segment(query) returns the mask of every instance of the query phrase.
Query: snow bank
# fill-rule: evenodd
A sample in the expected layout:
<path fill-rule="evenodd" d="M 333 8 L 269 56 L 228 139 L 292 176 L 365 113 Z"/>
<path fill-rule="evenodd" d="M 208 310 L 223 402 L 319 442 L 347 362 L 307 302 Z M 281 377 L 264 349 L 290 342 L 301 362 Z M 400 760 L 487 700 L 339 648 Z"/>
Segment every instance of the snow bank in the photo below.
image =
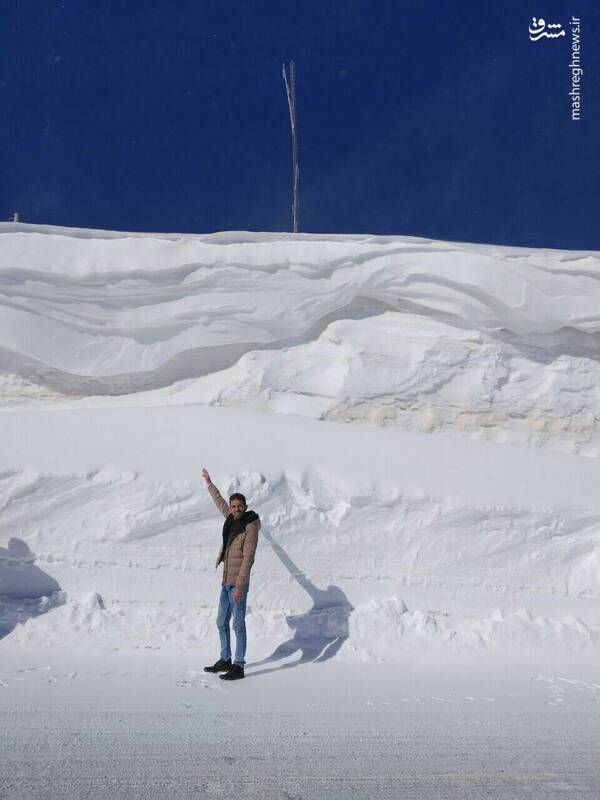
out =
<path fill-rule="evenodd" d="M 361 458 L 349 439 L 349 449 L 337 454 L 338 469 L 270 470 L 215 476 L 224 494 L 241 489 L 261 515 L 263 527 L 249 595 L 249 627 L 256 652 L 266 652 L 277 643 L 294 652 L 339 645 L 339 657 L 391 658 L 409 647 L 439 645 L 457 647 L 537 647 L 550 644 L 571 649 L 597 644 L 600 627 L 600 507 L 538 510 L 483 504 L 484 493 L 467 505 L 452 493 L 435 497 L 406 483 L 404 492 L 389 483 L 369 486 L 343 471 L 343 458 Z M 221 519 L 200 482 L 158 476 L 169 471 L 169 464 L 155 465 L 145 473 L 111 467 L 80 473 L 46 475 L 29 471 L 4 472 L 0 487 L 5 529 L 26 532 L 43 569 L 56 578 L 68 602 L 42 619 L 33 619 L 11 635 L 11 642 L 40 646 L 77 645 L 83 641 L 110 648 L 174 647 L 199 649 L 215 639 L 214 611 L 221 578 L 213 563 L 220 544 Z M 387 466 L 401 476 L 401 462 L 410 465 L 410 450 L 399 457 L 386 459 Z M 209 429 L 218 432 L 214 417 L 198 438 L 210 458 Z M 87 458 L 92 459 L 94 431 L 80 442 Z M 196 445 L 184 443 L 180 431 L 173 431 L 173 441 L 179 440 L 182 454 Z M 264 438 L 269 429 L 269 416 L 255 419 Z M 154 424 L 145 429 L 163 437 L 154 415 Z M 231 413 L 222 410 L 224 425 L 231 422 Z M 191 427 L 182 419 L 181 432 Z"/>
<path fill-rule="evenodd" d="M 0 225 L 0 367 L 4 374 L 0 386 L 6 404 L 54 403 L 60 396 L 120 395 L 162 388 L 144 402 L 184 402 L 243 406 L 328 419 L 336 419 L 509 442 L 521 442 L 592 456 L 599 454 L 598 421 L 599 254 L 594 253 L 462 244 L 405 237 L 339 236 L 227 233 L 204 236 L 114 233 L 7 224 Z"/>
<path fill-rule="evenodd" d="M 468 330 L 414 314 L 385 312 L 367 319 L 332 322 L 314 342 L 281 349 L 256 351 L 245 354 L 229 369 L 146 395 L 145 402 L 248 407 L 288 414 L 300 414 L 318 419 L 398 426 L 407 430 L 450 433 L 471 438 L 529 444 L 596 457 L 600 451 L 600 428 L 597 415 L 600 404 L 600 365 L 595 358 L 550 351 L 495 337 L 482 331 Z"/>
<path fill-rule="evenodd" d="M 201 483 L 200 469 L 207 465 L 224 494 L 241 489 L 262 517 L 263 528 L 248 599 L 251 652 L 269 657 L 388 659 L 419 648 L 596 648 L 600 629 L 600 475 L 598 423 L 599 254 L 434 242 L 410 237 L 326 236 L 237 233 L 190 236 L 87 231 L 0 224 L 0 479 L 0 646 L 213 649 L 216 642 L 214 615 L 221 574 L 213 568 L 222 524 Z"/>

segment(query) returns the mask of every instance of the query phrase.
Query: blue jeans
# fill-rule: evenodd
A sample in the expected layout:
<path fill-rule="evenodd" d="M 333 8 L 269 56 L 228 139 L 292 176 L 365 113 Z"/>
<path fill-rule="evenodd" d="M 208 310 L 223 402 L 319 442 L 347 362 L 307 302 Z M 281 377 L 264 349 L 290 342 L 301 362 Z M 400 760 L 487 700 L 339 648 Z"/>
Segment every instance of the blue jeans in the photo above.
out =
<path fill-rule="evenodd" d="M 217 618 L 221 649 L 220 658 L 224 660 L 231 660 L 230 621 L 233 617 L 233 628 L 236 638 L 236 646 L 234 663 L 242 667 L 245 665 L 246 639 L 246 631 L 245 620 L 247 592 L 249 587 L 245 589 L 241 602 L 233 602 L 233 595 L 236 587 L 232 585 L 224 585 L 221 590 Z"/>

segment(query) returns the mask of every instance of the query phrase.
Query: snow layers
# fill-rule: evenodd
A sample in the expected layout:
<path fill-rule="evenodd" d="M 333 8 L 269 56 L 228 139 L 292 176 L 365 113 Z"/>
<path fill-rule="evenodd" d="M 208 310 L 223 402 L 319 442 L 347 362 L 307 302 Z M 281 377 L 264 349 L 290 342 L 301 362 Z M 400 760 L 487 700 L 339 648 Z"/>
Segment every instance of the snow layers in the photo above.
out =
<path fill-rule="evenodd" d="M 117 395 L 152 390 L 143 402 L 180 402 L 240 406 L 333 419 L 533 445 L 591 456 L 599 454 L 600 259 L 598 253 L 542 250 L 442 242 L 405 237 L 359 237 L 232 233 L 208 236 L 136 235 L 3 225 L 0 246 L 0 388 L 6 404 L 53 403 L 66 396 Z"/>
<path fill-rule="evenodd" d="M 371 318 L 331 323 L 315 341 L 286 349 L 248 352 L 232 367 L 217 374 L 185 382 L 147 397 L 149 402 L 191 403 L 258 408 L 278 413 L 299 414 L 320 419 L 397 426 L 407 430 L 450 433 L 471 438 L 545 446 L 555 450 L 597 457 L 600 450 L 600 362 L 590 357 L 550 351 L 508 336 L 498 337 L 412 314 L 385 312 Z"/>
<path fill-rule="evenodd" d="M 0 225 L 0 512 L 0 646 L 140 648 L 193 648 L 213 654 L 216 645 L 215 608 L 221 574 L 213 568 L 222 525 L 201 484 L 200 468 L 207 465 L 223 492 L 242 490 L 264 521 L 248 599 L 251 659 L 392 659 L 420 647 L 516 649 L 551 646 L 570 650 L 598 646 L 600 577 L 600 464 L 598 456 L 598 255 L 380 237 L 226 233 L 203 237 L 96 232 Z"/>

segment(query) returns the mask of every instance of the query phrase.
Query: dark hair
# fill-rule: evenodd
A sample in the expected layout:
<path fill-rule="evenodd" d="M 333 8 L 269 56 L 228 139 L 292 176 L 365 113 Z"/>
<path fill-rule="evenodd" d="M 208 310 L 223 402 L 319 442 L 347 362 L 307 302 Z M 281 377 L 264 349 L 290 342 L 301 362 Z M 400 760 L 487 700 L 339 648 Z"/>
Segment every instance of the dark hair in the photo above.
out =
<path fill-rule="evenodd" d="M 235 493 L 231 495 L 229 499 L 230 503 L 235 499 L 235 500 L 239 500 L 245 505 L 243 506 L 247 506 L 247 504 L 246 499 L 244 495 L 240 493 Z"/>

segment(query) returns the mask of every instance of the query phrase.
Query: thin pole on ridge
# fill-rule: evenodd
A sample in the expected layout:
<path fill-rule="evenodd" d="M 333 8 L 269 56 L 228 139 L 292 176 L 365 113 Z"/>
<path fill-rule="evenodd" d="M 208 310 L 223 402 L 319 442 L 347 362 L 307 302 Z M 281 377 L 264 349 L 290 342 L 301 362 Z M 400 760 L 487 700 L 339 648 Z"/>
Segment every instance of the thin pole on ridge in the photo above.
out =
<path fill-rule="evenodd" d="M 290 116 L 292 140 L 292 166 L 293 170 L 292 193 L 292 211 L 293 233 L 299 232 L 300 220 L 300 208 L 299 185 L 300 171 L 298 157 L 297 134 L 296 97 L 295 81 L 296 77 L 296 66 L 294 60 L 289 63 L 289 76 L 286 67 L 286 63 L 282 64 L 282 73 L 285 85 Z"/>

